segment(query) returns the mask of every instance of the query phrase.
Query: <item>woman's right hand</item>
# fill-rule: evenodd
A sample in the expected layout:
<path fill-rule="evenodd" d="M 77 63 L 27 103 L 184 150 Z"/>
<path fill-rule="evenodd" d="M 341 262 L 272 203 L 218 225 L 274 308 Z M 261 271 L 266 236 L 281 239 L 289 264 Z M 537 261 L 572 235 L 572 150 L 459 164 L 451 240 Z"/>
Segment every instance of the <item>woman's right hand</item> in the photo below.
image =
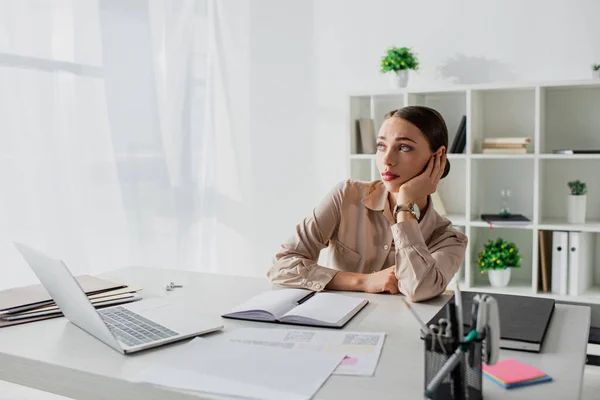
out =
<path fill-rule="evenodd" d="M 393 294 L 399 294 L 398 281 L 395 275 L 395 266 L 393 266 L 380 271 L 375 273 L 367 274 L 367 277 L 365 278 L 363 291 L 369 293 L 378 293 L 387 292 Z"/>

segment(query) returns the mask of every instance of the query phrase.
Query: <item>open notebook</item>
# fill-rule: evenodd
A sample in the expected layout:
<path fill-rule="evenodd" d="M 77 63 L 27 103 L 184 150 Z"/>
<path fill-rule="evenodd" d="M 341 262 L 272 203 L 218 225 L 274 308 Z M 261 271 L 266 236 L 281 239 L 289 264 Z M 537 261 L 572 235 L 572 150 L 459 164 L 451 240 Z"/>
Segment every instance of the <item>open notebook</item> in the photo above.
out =
<path fill-rule="evenodd" d="M 314 292 L 302 289 L 281 289 L 262 293 L 237 306 L 229 313 L 222 315 L 222 317 L 256 321 L 277 322 L 281 323 L 341 328 L 368 303 L 368 300 L 339 294 L 324 292 Z"/>

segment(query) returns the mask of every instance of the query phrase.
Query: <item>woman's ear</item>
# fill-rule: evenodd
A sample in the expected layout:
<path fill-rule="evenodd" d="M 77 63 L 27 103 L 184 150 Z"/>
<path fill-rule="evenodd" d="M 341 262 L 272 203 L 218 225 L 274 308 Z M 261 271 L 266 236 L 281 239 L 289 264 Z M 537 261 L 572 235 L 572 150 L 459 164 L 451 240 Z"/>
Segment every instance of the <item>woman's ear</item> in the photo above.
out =
<path fill-rule="evenodd" d="M 440 155 L 445 155 L 446 153 L 446 147 L 444 146 L 440 146 L 437 151 Z"/>

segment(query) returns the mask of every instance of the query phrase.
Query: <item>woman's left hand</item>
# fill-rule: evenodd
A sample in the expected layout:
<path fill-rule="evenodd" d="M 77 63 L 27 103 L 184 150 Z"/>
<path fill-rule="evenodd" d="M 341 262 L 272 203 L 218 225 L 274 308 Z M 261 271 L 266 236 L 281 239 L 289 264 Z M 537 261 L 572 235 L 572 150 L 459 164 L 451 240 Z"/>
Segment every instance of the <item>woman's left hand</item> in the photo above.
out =
<path fill-rule="evenodd" d="M 446 156 L 445 151 L 437 151 L 430 159 L 424 172 L 418 175 L 401 185 L 396 198 L 398 204 L 414 203 L 437 191 L 437 186 L 444 172 L 446 163 Z"/>

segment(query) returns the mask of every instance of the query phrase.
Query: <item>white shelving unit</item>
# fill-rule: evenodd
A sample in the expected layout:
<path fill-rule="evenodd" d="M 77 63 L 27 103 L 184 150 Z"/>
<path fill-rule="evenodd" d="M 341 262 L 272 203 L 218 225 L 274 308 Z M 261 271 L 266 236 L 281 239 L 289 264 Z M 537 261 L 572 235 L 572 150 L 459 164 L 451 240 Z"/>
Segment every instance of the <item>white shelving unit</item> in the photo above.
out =
<path fill-rule="evenodd" d="M 449 146 L 453 141 L 462 115 L 467 115 L 467 144 L 464 154 L 447 154 L 451 164 L 451 173 L 439 184 L 438 191 L 448 212 L 447 217 L 470 238 L 464 263 L 457 277 L 465 290 L 484 290 L 504 293 L 552 297 L 558 300 L 600 304 L 600 161 L 600 154 L 582 155 L 564 155 L 551 153 L 555 149 L 600 149 L 600 80 L 526 83 L 495 85 L 469 85 L 427 89 L 393 90 L 375 93 L 363 92 L 350 95 L 349 113 L 348 170 L 353 179 L 369 181 L 379 179 L 374 154 L 359 154 L 360 147 L 355 124 L 356 119 L 362 117 L 373 118 L 376 130 L 380 128 L 385 112 L 408 105 L 425 105 L 436 109 L 444 116 L 449 130 Z M 538 292 L 538 230 L 586 231 L 596 233 L 596 249 L 593 264 L 593 284 L 589 291 L 577 297 Z M 522 257 L 522 268 L 513 269 L 509 286 L 502 289 L 491 288 L 486 275 L 481 274 L 475 261 L 485 242 L 500 236 L 518 244 Z M 588 187 L 586 224 L 567 224 L 567 182 L 576 179 L 586 182 Z M 479 216 L 484 213 L 497 213 L 501 207 L 501 189 L 511 189 L 510 209 L 531 219 L 532 223 L 524 226 L 494 226 L 492 230 Z M 481 154 L 482 139 L 496 136 L 511 137 L 527 136 L 532 139 L 525 155 Z"/>

